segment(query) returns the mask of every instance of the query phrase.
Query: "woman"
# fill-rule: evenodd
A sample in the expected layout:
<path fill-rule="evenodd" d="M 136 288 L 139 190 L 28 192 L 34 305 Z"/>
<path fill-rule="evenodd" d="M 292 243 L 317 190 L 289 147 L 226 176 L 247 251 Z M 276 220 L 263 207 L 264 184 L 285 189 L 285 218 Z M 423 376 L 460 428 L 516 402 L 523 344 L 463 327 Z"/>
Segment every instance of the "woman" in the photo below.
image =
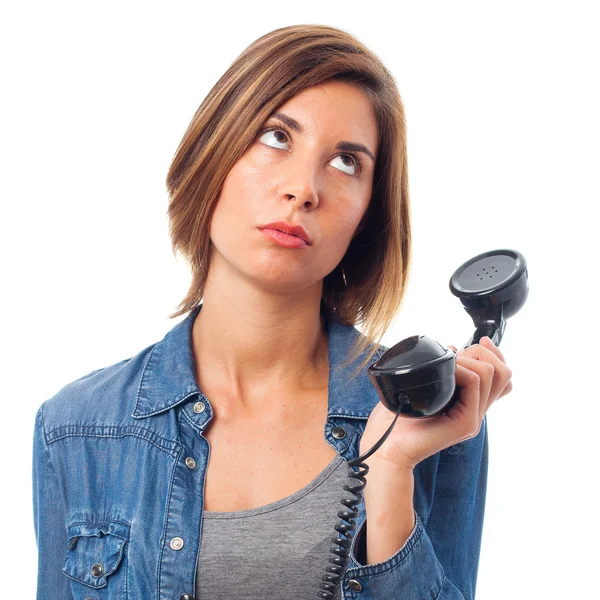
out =
<path fill-rule="evenodd" d="M 408 277 L 411 244 L 404 109 L 393 78 L 373 53 L 345 31 L 321 25 L 298 25 L 274 30 L 255 41 L 239 56 L 201 104 L 181 142 L 167 176 L 172 244 L 191 263 L 191 288 L 172 317 L 187 314 L 163 339 L 132 357 L 71 382 L 40 406 L 35 421 L 33 462 L 34 516 L 39 559 L 37 598 L 180 600 L 227 598 L 316 598 L 327 561 L 350 461 L 378 442 L 395 416 L 381 405 L 365 369 L 387 349 L 378 342 L 400 307 Z M 400 419 L 382 447 L 368 461 L 370 472 L 340 588 L 343 597 L 370 599 L 408 598 L 469 599 L 474 597 L 484 509 L 487 469 L 487 434 L 485 414 L 494 401 L 511 390 L 511 372 L 499 350 L 487 338 L 457 354 L 456 384 L 463 386 L 460 400 L 446 416 L 421 420 Z"/>

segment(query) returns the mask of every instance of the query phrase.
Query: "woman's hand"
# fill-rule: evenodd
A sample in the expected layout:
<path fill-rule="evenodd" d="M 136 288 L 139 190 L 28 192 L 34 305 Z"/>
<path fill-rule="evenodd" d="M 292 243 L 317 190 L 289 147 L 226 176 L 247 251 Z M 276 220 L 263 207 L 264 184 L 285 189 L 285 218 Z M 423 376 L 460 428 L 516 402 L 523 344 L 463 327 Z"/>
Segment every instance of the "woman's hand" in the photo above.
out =
<path fill-rule="evenodd" d="M 459 442 L 476 436 L 479 432 L 483 418 L 494 401 L 512 391 L 512 373 L 498 347 L 486 335 L 479 343 L 457 352 L 455 381 L 462 388 L 458 399 L 447 414 L 429 418 L 399 418 L 390 434 L 383 444 L 369 459 L 369 465 L 386 463 L 386 468 L 412 471 L 417 464 L 435 453 Z M 383 435 L 395 417 L 380 401 L 370 414 L 360 445 L 361 455 L 370 449 Z M 455 346 L 448 347 L 456 351 Z"/>

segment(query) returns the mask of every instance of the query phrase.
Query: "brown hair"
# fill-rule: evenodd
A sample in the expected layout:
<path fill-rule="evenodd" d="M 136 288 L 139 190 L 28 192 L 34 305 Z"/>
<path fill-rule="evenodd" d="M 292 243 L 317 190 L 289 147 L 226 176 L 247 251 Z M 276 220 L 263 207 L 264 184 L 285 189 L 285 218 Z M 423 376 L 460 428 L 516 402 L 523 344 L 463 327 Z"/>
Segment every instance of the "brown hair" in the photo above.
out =
<path fill-rule="evenodd" d="M 239 55 L 207 95 L 194 115 L 177 149 L 167 176 L 169 230 L 174 254 L 180 252 L 191 266 L 192 280 L 188 292 L 170 318 L 189 312 L 201 303 L 210 259 L 210 223 L 219 194 L 228 172 L 253 142 L 271 113 L 302 90 L 330 79 L 343 80 L 358 85 L 371 100 L 376 114 L 379 138 L 371 199 L 364 217 L 342 260 L 324 279 L 321 307 L 345 324 L 362 325 L 362 335 L 346 365 L 357 359 L 367 346 L 373 345 L 355 375 L 367 365 L 379 349 L 378 344 L 402 304 L 411 264 L 411 235 L 407 162 L 405 112 L 396 82 L 377 56 L 348 32 L 326 25 L 293 25 L 274 30 L 258 38 Z"/>

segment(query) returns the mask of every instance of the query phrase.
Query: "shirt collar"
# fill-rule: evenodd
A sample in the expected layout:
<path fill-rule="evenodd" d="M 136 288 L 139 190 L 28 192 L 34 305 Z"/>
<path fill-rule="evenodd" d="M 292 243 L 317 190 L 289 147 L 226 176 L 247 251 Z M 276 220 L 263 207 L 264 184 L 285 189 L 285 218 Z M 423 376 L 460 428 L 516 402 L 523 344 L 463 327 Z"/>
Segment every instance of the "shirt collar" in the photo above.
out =
<path fill-rule="evenodd" d="M 152 347 L 141 374 L 137 395 L 137 400 L 131 417 L 140 418 L 152 416 L 174 407 L 189 398 L 202 393 L 196 381 L 192 348 L 192 327 L 194 320 L 201 308 L 201 303 L 170 330 L 164 337 Z M 328 391 L 328 417 L 340 416 L 366 419 L 379 399 L 376 389 L 371 381 L 366 367 L 353 379 L 354 370 L 363 359 L 369 348 L 354 361 L 347 366 L 342 365 L 357 338 L 362 335 L 354 326 L 342 323 L 333 315 L 325 316 L 328 333 L 329 376 Z M 381 345 L 370 363 L 378 359 L 387 347 Z"/>

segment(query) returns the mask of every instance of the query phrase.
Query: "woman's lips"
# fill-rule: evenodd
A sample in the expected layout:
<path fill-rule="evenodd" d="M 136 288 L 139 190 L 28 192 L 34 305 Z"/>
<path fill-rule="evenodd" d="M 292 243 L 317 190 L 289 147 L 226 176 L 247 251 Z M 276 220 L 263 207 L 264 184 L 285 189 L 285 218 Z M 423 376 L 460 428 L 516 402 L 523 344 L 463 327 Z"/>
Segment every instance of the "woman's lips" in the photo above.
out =
<path fill-rule="evenodd" d="M 281 246 L 292 248 L 299 248 L 308 247 L 308 244 L 300 237 L 273 229 L 265 228 L 260 230 L 263 233 Z"/>

